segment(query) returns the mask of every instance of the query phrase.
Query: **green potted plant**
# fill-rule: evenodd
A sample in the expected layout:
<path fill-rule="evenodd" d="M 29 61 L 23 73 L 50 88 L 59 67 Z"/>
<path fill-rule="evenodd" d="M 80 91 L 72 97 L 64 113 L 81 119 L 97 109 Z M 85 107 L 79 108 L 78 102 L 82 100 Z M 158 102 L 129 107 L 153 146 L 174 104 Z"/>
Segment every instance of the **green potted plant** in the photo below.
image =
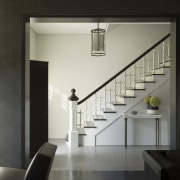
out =
<path fill-rule="evenodd" d="M 161 103 L 161 99 L 159 97 L 155 96 L 146 96 L 144 99 L 144 101 L 147 105 L 147 114 L 158 114 L 159 110 L 159 107 Z"/>

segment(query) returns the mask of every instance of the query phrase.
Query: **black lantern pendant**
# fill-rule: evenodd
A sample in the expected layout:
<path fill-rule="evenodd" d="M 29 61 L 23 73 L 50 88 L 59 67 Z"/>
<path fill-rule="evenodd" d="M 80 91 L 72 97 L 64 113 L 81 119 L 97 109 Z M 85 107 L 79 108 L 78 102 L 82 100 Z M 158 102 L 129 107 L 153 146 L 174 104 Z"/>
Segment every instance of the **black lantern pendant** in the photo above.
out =
<path fill-rule="evenodd" d="M 104 56 L 105 54 L 105 29 L 103 29 L 99 28 L 99 24 L 98 22 L 97 27 L 96 29 L 92 29 L 91 32 L 92 43 L 91 54 L 93 56 Z"/>

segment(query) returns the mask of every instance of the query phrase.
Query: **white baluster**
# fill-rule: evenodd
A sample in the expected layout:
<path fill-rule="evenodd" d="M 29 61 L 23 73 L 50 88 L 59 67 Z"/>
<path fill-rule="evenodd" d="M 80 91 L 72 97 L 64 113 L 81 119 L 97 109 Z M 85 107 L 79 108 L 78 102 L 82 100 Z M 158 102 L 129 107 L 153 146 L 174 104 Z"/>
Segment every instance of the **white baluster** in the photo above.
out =
<path fill-rule="evenodd" d="M 106 111 L 107 103 L 106 97 L 107 95 L 107 90 L 105 85 L 105 109 Z"/>
<path fill-rule="evenodd" d="M 102 111 L 102 101 L 103 97 L 100 96 L 100 111 Z"/>
<path fill-rule="evenodd" d="M 168 55 L 167 60 L 170 60 L 170 42 L 168 42 L 167 45 L 167 50 L 168 48 L 167 53 L 167 57 Z"/>
<path fill-rule="evenodd" d="M 109 98 L 109 106 L 111 103 L 111 96 L 112 90 L 110 86 Z"/>
<path fill-rule="evenodd" d="M 158 65 L 159 68 L 160 66 L 160 60 L 159 49 L 157 52 Z"/>
<path fill-rule="evenodd" d="M 134 89 L 136 89 L 136 62 L 134 65 Z"/>
<path fill-rule="evenodd" d="M 150 59 L 148 59 L 148 66 L 147 64 L 148 70 L 148 74 L 150 74 Z"/>
<path fill-rule="evenodd" d="M 116 95 L 117 96 L 116 88 L 117 82 L 116 77 L 115 79 L 114 82 L 115 80 L 114 85 L 114 90 L 115 88 L 114 97 L 114 101 L 116 102 L 117 101 L 116 97 L 117 99 Z"/>
<path fill-rule="evenodd" d="M 163 67 L 165 64 L 165 55 L 164 52 L 165 54 L 164 47 L 164 41 L 162 44 L 162 55 Z"/>
<path fill-rule="evenodd" d="M 153 74 L 155 74 L 155 53 L 154 48 L 152 54 L 153 52 L 153 66 L 152 64 L 153 68 Z"/>
<path fill-rule="evenodd" d="M 88 105 L 86 100 L 85 105 L 85 123 L 87 126 L 88 113 Z"/>
<path fill-rule="evenodd" d="M 146 68 L 145 65 L 145 57 L 143 57 L 143 81 L 145 81 Z"/>
<path fill-rule="evenodd" d="M 125 70 L 124 75 L 125 73 L 124 82 L 125 86 L 124 84 L 125 88 L 124 86 L 125 94 L 126 97 L 126 86 L 127 86 L 126 82 L 127 84 L 126 77 L 127 79 L 126 75 L 127 77 L 126 72 Z"/>
<path fill-rule="evenodd" d="M 97 104 L 97 94 L 95 92 L 95 106 L 94 104 L 95 110 L 95 117 L 97 114 L 97 109 L 98 111 Z"/>
<path fill-rule="evenodd" d="M 90 107 L 89 120 L 92 120 L 93 112 L 93 104 L 94 103 L 90 102 Z"/>
<path fill-rule="evenodd" d="M 132 74 L 129 74 L 129 89 L 131 89 L 131 84 Z"/>

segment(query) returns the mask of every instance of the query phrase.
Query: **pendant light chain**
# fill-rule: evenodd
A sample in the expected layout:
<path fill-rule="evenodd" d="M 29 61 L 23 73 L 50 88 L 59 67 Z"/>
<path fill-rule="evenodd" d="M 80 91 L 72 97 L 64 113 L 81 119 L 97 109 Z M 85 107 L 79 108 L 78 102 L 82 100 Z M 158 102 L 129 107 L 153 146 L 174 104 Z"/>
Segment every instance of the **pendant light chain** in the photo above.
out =
<path fill-rule="evenodd" d="M 99 41 L 99 21 L 98 19 L 97 27 L 97 31 L 98 43 L 97 50 L 99 51 L 100 48 L 98 47 L 100 46 Z"/>

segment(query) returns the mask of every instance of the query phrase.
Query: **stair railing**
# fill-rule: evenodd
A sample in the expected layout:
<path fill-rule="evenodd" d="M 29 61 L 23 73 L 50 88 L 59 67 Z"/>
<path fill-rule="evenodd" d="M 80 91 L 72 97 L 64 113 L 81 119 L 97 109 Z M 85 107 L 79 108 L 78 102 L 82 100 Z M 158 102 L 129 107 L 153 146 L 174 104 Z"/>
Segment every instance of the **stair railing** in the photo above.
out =
<path fill-rule="evenodd" d="M 77 123 L 77 127 L 80 128 L 88 126 L 93 126 L 94 119 L 104 119 L 104 112 L 108 112 L 110 113 L 114 111 L 114 107 L 113 104 L 124 104 L 124 97 L 134 97 L 134 89 L 143 89 L 143 82 L 145 82 L 148 75 L 156 74 L 156 70 L 161 67 L 165 67 L 167 62 L 170 61 L 170 33 L 163 38 L 143 53 L 133 61 L 124 68 L 103 84 L 96 89 L 83 99 L 78 102 L 78 106 Z"/>

